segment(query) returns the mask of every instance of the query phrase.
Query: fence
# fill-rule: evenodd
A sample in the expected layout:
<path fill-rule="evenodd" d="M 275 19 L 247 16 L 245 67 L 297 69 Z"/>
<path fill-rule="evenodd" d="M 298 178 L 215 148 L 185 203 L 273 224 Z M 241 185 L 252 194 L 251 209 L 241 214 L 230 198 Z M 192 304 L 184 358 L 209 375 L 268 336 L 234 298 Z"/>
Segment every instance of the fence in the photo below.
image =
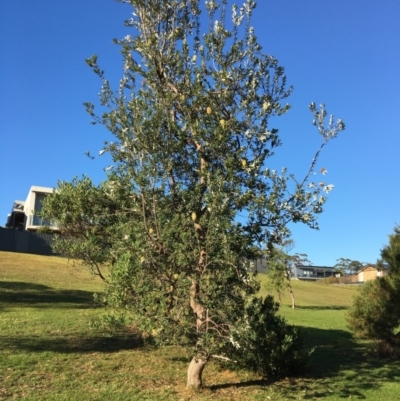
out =
<path fill-rule="evenodd" d="M 43 233 L 36 233 L 11 229 L 5 229 L 0 227 L 0 251 L 4 251 L 36 254 L 43 255 L 54 255 L 51 246 L 53 238 L 51 234 Z"/>
<path fill-rule="evenodd" d="M 0 227 L 0 251 L 4 251 L 36 254 L 43 255 L 54 255 L 51 246 L 54 237 L 50 234 L 15 230 L 16 229 L 5 229 Z M 259 273 L 267 273 L 267 263 L 266 259 L 259 259 L 252 262 L 251 263 L 250 271 L 256 271 Z"/>

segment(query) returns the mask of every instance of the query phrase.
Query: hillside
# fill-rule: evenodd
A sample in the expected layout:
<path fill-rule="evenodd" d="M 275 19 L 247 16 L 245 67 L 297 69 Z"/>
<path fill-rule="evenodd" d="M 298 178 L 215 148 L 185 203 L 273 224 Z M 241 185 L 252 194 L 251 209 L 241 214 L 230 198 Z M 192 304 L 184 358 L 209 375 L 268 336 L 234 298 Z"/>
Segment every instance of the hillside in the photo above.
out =
<path fill-rule="evenodd" d="M 280 311 L 291 323 L 305 327 L 308 347 L 315 348 L 310 361 L 310 368 L 296 377 L 279 380 L 264 380 L 248 371 L 230 370 L 218 363 L 210 363 L 204 374 L 206 388 L 198 392 L 185 389 L 185 379 L 188 357 L 182 347 L 156 348 L 143 344 L 134 332 L 109 334 L 91 328 L 88 323 L 96 320 L 104 309 L 94 302 L 92 293 L 103 289 L 102 282 L 80 267 L 60 258 L 0 252 L 0 400 L 6 399 L 87 401 L 98 400 L 144 400 L 199 401 L 214 400 L 231 401 L 341 399 L 396 400 L 400 391 L 400 362 L 375 359 L 368 344 L 354 340 L 345 323 L 345 313 L 357 289 L 353 287 L 340 287 L 294 281 L 293 285 L 298 307 L 293 311 L 289 306 L 289 296 Z M 263 284 L 267 277 L 259 276 Z"/>

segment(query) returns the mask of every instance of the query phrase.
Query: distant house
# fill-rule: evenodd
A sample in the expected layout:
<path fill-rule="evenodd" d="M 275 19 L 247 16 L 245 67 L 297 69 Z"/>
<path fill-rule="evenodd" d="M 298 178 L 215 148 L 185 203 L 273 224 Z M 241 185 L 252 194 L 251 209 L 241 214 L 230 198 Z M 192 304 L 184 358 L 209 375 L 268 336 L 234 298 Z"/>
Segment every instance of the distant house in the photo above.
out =
<path fill-rule="evenodd" d="M 384 266 L 385 267 L 378 267 L 377 265 L 373 264 L 368 264 L 366 265 L 356 272 L 357 280 L 359 282 L 363 282 L 373 280 L 377 278 L 382 277 L 388 274 L 388 268 Z"/>
<path fill-rule="evenodd" d="M 292 277 L 301 280 L 311 280 L 309 281 L 323 279 L 334 275 L 334 267 L 323 266 L 303 265 L 297 265 L 292 268 Z"/>
<path fill-rule="evenodd" d="M 289 267 L 290 273 L 292 279 L 306 280 L 313 281 L 330 277 L 334 275 L 334 268 L 325 266 L 301 265 L 293 265 Z M 266 274 L 268 273 L 268 262 L 266 258 L 261 258 L 253 261 L 251 266 L 251 270 Z"/>
<path fill-rule="evenodd" d="M 42 208 L 42 203 L 47 195 L 53 192 L 52 188 L 36 186 L 32 186 L 30 189 L 25 201 L 15 200 L 11 212 L 8 216 L 7 219 L 6 227 L 16 229 L 27 231 L 37 231 L 39 227 L 47 226 L 56 231 L 57 227 L 52 222 L 42 219 L 38 214 Z"/>

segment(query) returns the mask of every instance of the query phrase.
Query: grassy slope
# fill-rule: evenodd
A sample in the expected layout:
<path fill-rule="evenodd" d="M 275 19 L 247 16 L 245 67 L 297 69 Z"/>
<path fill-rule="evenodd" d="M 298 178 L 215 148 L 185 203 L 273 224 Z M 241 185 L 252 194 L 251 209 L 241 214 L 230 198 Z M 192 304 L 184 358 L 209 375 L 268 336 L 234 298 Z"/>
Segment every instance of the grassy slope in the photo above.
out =
<path fill-rule="evenodd" d="M 293 312 L 289 307 L 289 297 L 280 311 L 290 322 L 304 327 L 308 335 L 310 345 L 317 347 L 312 357 L 311 368 L 301 378 L 264 382 L 254 375 L 243 371 L 232 372 L 212 363 L 206 369 L 204 377 L 207 388 L 197 394 L 184 388 L 188 358 L 180 347 L 167 347 L 157 350 L 141 346 L 134 336 L 124 335 L 111 337 L 91 330 L 86 323 L 100 314 L 102 309 L 92 302 L 92 292 L 101 290 L 103 284 L 81 269 L 60 258 L 0 252 L 0 399 L 53 400 L 263 400 L 296 400 L 311 399 L 340 400 L 346 398 L 376 400 L 396 400 L 400 391 L 400 363 L 392 361 L 380 361 L 371 357 L 368 345 L 353 340 L 345 324 L 344 313 L 357 289 L 349 287 L 337 287 L 301 282 L 293 282 L 298 308 Z"/>
<path fill-rule="evenodd" d="M 303 379 L 304 391 L 310 398 L 336 400 L 346 398 L 376 400 L 395 400 L 400 399 L 400 385 L 397 381 L 400 377 L 400 365 L 399 361 L 380 360 L 375 357 L 371 344 L 355 340 L 347 327 L 345 314 L 358 290 L 358 286 L 338 286 L 325 284 L 321 281 L 317 282 L 291 281 L 296 299 L 296 309 L 292 311 L 289 293 L 285 294 L 280 312 L 290 323 L 303 327 L 307 334 L 309 345 L 316 348 L 311 358 L 310 370 L 307 378 Z M 266 288 L 267 276 L 261 276 L 262 288 L 262 295 L 268 294 Z"/>

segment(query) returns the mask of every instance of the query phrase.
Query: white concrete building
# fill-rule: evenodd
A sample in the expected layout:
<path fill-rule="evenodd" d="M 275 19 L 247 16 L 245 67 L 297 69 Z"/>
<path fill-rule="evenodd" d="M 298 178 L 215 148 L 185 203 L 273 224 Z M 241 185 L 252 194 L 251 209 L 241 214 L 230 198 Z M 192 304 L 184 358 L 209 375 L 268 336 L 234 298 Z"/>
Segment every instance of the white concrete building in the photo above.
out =
<path fill-rule="evenodd" d="M 57 227 L 49 221 L 44 220 L 38 215 L 42 208 L 42 202 L 47 195 L 53 192 L 52 188 L 36 186 L 32 186 L 30 189 L 25 201 L 16 200 L 13 205 L 11 213 L 8 215 L 6 227 L 23 230 L 32 231 L 37 231 L 37 229 L 44 226 L 47 226 L 57 231 Z"/>

